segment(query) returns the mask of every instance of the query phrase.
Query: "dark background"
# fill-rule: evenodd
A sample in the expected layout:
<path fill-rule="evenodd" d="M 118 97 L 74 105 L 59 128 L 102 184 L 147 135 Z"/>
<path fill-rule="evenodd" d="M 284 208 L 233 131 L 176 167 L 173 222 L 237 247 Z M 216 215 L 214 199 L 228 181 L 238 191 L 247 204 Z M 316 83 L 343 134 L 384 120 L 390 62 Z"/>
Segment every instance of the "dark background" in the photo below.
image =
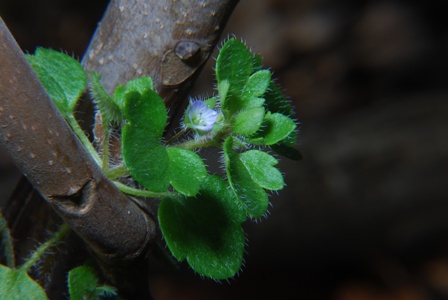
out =
<path fill-rule="evenodd" d="M 245 266 L 237 278 L 221 283 L 201 279 L 186 268 L 176 272 L 155 262 L 149 282 L 156 299 L 321 299 L 348 300 L 381 299 L 448 299 L 448 36 L 447 5 L 442 1 L 414 1 L 242 0 L 232 16 L 225 32 L 243 38 L 252 49 L 264 56 L 264 61 L 295 104 L 300 126 L 300 142 L 298 146 L 304 157 L 299 163 L 283 159 L 280 166 L 286 175 L 287 187 L 277 195 L 273 195 L 270 216 L 260 222 L 245 224 L 249 240 Z M 58 1 L 54 0 L 26 1 L 0 0 L 0 14 L 24 51 L 33 52 L 36 46 L 50 47 L 81 57 L 108 1 Z M 0 183 L 5 187 L 0 202 L 7 198 L 8 188 L 18 174 L 3 155 L 0 164 Z M 212 61 L 204 70 L 192 95 L 211 95 L 213 82 Z"/>

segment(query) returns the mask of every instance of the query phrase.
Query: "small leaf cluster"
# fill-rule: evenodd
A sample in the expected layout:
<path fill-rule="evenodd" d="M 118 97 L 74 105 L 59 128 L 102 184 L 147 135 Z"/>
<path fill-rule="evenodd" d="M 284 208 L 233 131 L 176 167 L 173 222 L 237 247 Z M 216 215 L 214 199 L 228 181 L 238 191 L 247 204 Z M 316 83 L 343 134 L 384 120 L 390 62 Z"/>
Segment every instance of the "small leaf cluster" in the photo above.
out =
<path fill-rule="evenodd" d="M 75 93 L 61 70 L 77 60 L 49 50 L 38 50 L 35 56 L 29 56 L 29 60 L 54 102 L 83 142 L 86 148 L 103 168 L 105 173 L 123 192 L 136 196 L 160 198 L 158 217 L 160 228 L 169 250 L 178 261 L 186 260 L 197 274 L 217 280 L 233 277 L 242 267 L 245 242 L 245 235 L 241 225 L 248 219 L 258 219 L 267 213 L 269 202 L 269 192 L 281 190 L 285 185 L 282 173 L 276 167 L 278 160 L 271 153 L 276 153 L 292 159 L 300 159 L 300 154 L 292 147 L 296 144 L 297 127 L 291 105 L 272 79 L 271 72 L 263 68 L 260 56 L 253 54 L 239 39 L 231 38 L 224 43 L 216 60 L 217 95 L 208 99 L 191 101 L 184 115 L 178 134 L 165 141 L 164 133 L 168 120 L 168 112 L 163 100 L 154 89 L 151 77 L 138 78 L 117 87 L 111 97 L 103 88 L 99 74 L 90 73 L 90 90 L 101 116 L 105 147 L 100 155 L 75 126 L 73 114 L 74 103 L 85 88 L 85 72 L 77 66 L 79 86 Z M 200 149 L 213 146 L 222 154 L 223 174 L 210 174 L 200 154 Z M 110 165 L 108 154 L 108 139 L 112 130 L 118 130 L 121 135 L 121 148 L 122 164 Z M 119 180 L 131 175 L 136 185 L 127 187 Z"/>

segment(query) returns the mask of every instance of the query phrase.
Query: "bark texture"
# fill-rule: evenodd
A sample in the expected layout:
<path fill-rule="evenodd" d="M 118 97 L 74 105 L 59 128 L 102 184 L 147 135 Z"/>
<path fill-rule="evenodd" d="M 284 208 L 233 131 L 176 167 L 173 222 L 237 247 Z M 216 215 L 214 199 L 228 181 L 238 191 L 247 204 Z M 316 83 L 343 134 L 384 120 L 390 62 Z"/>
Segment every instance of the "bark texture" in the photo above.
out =
<path fill-rule="evenodd" d="M 156 225 L 154 220 L 119 191 L 104 175 L 73 133 L 52 102 L 3 22 L 0 21 L 0 62 L 2 69 L 0 76 L 0 122 L 1 126 L 0 137 L 3 146 L 13 159 L 16 165 L 62 218 L 84 239 L 102 260 L 130 260 L 140 255 L 155 237 Z"/>
<path fill-rule="evenodd" d="M 123 297 L 149 299 L 147 284 L 147 262 L 137 262 L 152 243 L 156 226 L 150 215 L 120 193 L 104 176 L 96 164 L 92 161 L 52 104 L 3 23 L 0 34 L 0 63 L 2 70 L 0 77 L 0 120 L 1 124 L 0 141 L 21 171 L 58 214 L 69 223 L 74 230 L 92 248 L 107 281 L 117 286 Z M 118 84 L 124 84 L 132 78 L 148 75 L 153 78 L 156 89 L 166 101 L 172 116 L 176 117 L 184 104 L 187 93 L 215 45 L 227 20 L 238 1 L 234 0 L 220 1 L 111 1 L 82 61 L 86 70 L 100 72 L 105 89 L 111 94 Z M 31 214 L 37 219 L 57 219 L 45 205 L 41 205 L 35 210 L 28 209 L 35 206 L 36 191 L 27 188 L 28 192 L 21 192 L 26 184 L 22 183 L 13 195 L 14 202 L 10 201 L 5 213 L 14 232 L 20 230 L 20 236 L 27 236 L 24 231 L 42 240 L 39 234 L 52 226 L 52 222 L 40 222 L 39 228 L 31 226 Z M 57 298 L 64 289 L 64 280 L 50 280 L 45 287 L 51 298 Z M 52 276 L 64 274 L 59 270 L 70 267 L 62 265 L 69 260 L 76 265 L 85 257 L 84 253 L 80 260 L 74 260 L 68 255 L 47 273 Z M 22 241 L 17 241 L 15 247 L 25 255 L 32 249 L 33 245 L 21 246 Z M 90 111 L 92 102 L 84 98 L 82 111 Z M 70 243 L 76 247 L 83 248 L 83 243 Z"/>

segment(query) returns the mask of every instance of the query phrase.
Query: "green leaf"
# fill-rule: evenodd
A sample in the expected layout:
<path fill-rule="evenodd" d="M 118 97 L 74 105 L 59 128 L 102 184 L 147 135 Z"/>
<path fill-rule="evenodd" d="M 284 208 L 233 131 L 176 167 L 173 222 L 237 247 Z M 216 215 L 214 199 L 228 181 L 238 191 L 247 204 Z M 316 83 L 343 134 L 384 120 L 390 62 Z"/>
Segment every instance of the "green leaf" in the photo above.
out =
<path fill-rule="evenodd" d="M 225 42 L 218 55 L 216 62 L 216 76 L 218 83 L 218 89 L 222 81 L 227 81 L 229 85 L 229 91 L 235 96 L 241 94 L 247 80 L 253 71 L 253 57 L 251 53 L 243 43 L 235 38 L 231 38 Z M 223 97 L 221 100 L 224 101 Z"/>
<path fill-rule="evenodd" d="M 229 87 L 230 85 L 228 80 L 222 80 L 222 81 L 218 83 L 218 93 L 220 100 L 221 106 L 225 106 L 225 103 L 229 89 Z"/>
<path fill-rule="evenodd" d="M 58 108 L 65 117 L 69 115 L 73 114 L 76 103 L 86 88 L 87 82 L 87 76 L 82 66 L 77 60 L 66 54 L 56 51 L 42 48 L 38 48 L 33 56 L 27 55 L 29 62 L 52 99 L 56 104 Z"/>
<path fill-rule="evenodd" d="M 90 73 L 91 91 L 94 99 L 101 113 L 104 123 L 119 122 L 123 121 L 123 114 L 119 106 L 115 103 L 114 99 L 109 96 L 102 85 L 100 79 L 101 75 L 98 73 L 92 72 Z"/>
<path fill-rule="evenodd" d="M 261 97 L 266 91 L 270 83 L 271 79 L 271 75 L 270 71 L 266 70 L 260 70 L 250 76 L 245 86 L 244 87 L 242 94 L 243 98 L 247 99 Z"/>
<path fill-rule="evenodd" d="M 232 121 L 232 130 L 235 134 L 240 135 L 247 137 L 255 133 L 260 127 L 263 121 L 265 115 L 265 111 L 263 107 L 253 107 L 242 111 L 238 114 L 235 117 Z"/>
<path fill-rule="evenodd" d="M 168 175 L 171 185 L 179 192 L 187 196 L 195 196 L 198 192 L 201 184 L 207 173 L 203 160 L 194 152 L 189 150 L 178 148 L 166 148 L 169 159 L 169 164 Z"/>
<path fill-rule="evenodd" d="M 154 137 L 162 137 L 163 132 L 167 122 L 167 111 L 163 100 L 157 93 L 151 90 L 146 90 L 141 94 L 134 91 L 125 94 L 125 103 L 124 112 L 129 125 L 137 129 L 145 132 L 145 133 Z"/>
<path fill-rule="evenodd" d="M 80 266 L 71 270 L 68 274 L 68 285 L 70 300 L 77 300 L 92 299 L 88 297 L 93 295 L 98 284 L 98 280 L 95 272 L 92 267 L 88 266 Z"/>
<path fill-rule="evenodd" d="M 269 190 L 281 190 L 284 186 L 284 181 L 281 172 L 276 168 L 272 166 L 278 165 L 278 161 L 272 156 L 262 151 L 258 150 L 250 150 L 240 154 L 240 159 L 246 168 L 254 182 L 255 182 L 262 187 Z"/>
<path fill-rule="evenodd" d="M 212 97 L 203 101 L 205 102 L 208 109 L 214 109 L 217 101 L 216 97 Z"/>
<path fill-rule="evenodd" d="M 242 154 L 233 151 L 233 137 L 228 137 L 224 144 L 224 159 L 227 175 L 231 188 L 235 195 L 240 201 L 247 213 L 252 218 L 259 218 L 265 214 L 267 210 L 269 202 L 267 194 L 260 185 L 253 180 L 251 175 L 239 156 Z"/>
<path fill-rule="evenodd" d="M 153 82 L 151 78 L 152 77 L 147 76 L 146 77 L 142 77 L 140 78 L 134 79 L 128 82 L 125 87 L 122 85 L 118 85 L 115 90 L 114 93 L 113 99 L 114 101 L 119 107 L 122 111 L 124 109 L 125 101 L 125 94 L 133 92 L 137 92 L 141 94 L 145 91 L 148 90 L 153 90 Z"/>
<path fill-rule="evenodd" d="M 0 265 L 0 299 L 5 300 L 25 299 L 36 300 L 48 299 L 46 294 L 43 288 L 31 278 L 29 276 L 26 271 L 18 269 L 12 269 L 2 265 Z"/>
<path fill-rule="evenodd" d="M 224 180 L 211 174 L 204 181 L 199 194 L 195 198 L 173 197 L 162 199 L 158 212 L 160 227 L 168 246 L 174 257 L 180 261 L 186 259 L 190 266 L 199 274 L 216 280 L 220 280 L 232 277 L 238 272 L 242 265 L 245 237 L 241 225 L 245 218 L 245 214 Z"/>
<path fill-rule="evenodd" d="M 114 92 L 113 99 L 114 103 L 116 103 L 122 112 L 124 109 L 124 104 L 125 100 L 124 99 L 126 91 L 126 88 L 122 85 L 118 85 L 115 90 Z"/>
<path fill-rule="evenodd" d="M 134 79 L 130 81 L 126 84 L 126 92 L 130 92 L 135 91 L 140 93 L 140 94 L 149 89 L 152 90 L 154 89 L 153 81 L 152 81 L 151 77 L 147 76 L 146 77 L 142 77 Z"/>
<path fill-rule="evenodd" d="M 122 133 L 122 151 L 124 162 L 132 177 L 148 189 L 155 192 L 161 192 L 166 190 L 169 186 L 168 171 L 169 160 L 166 148 L 161 145 L 162 134 L 167 121 L 167 112 L 163 101 L 158 94 L 151 90 L 147 90 L 140 95 L 138 92 L 127 93 L 125 97 L 125 115 L 128 122 L 123 128 Z"/>
<path fill-rule="evenodd" d="M 271 81 L 267 90 L 264 96 L 265 100 L 265 105 L 268 110 L 272 113 L 280 113 L 287 116 L 294 116 L 293 108 L 290 101 L 283 94 L 275 83 Z"/>
<path fill-rule="evenodd" d="M 146 132 L 130 125 L 125 125 L 122 131 L 122 149 L 123 157 L 126 167 L 133 178 L 141 184 L 147 189 L 154 192 L 161 192 L 166 191 L 169 185 L 168 170 L 169 160 L 166 148 L 161 145 L 160 138 L 154 137 Z"/>
<path fill-rule="evenodd" d="M 258 145 L 272 145 L 278 143 L 283 140 L 288 138 L 291 133 L 295 130 L 297 126 L 291 118 L 279 113 L 274 113 L 272 114 L 268 113 L 265 117 L 262 125 L 260 130 L 257 132 L 255 137 L 248 140 L 250 143 Z"/>

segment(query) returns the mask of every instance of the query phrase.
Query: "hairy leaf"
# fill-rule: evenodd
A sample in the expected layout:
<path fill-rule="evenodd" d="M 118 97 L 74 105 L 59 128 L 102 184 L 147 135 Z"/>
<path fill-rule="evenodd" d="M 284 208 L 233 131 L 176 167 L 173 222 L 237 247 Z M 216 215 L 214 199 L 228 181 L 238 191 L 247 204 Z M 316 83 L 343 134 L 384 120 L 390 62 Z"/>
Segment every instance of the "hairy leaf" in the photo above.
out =
<path fill-rule="evenodd" d="M 231 38 L 225 42 L 218 55 L 216 62 L 216 76 L 219 87 L 220 82 L 227 80 L 229 84 L 229 91 L 240 94 L 247 80 L 253 71 L 253 56 L 244 44 L 244 43 L 237 39 Z"/>
<path fill-rule="evenodd" d="M 141 94 L 137 92 L 127 93 L 125 97 L 125 115 L 128 122 L 123 128 L 122 133 L 122 153 L 125 164 L 131 175 L 146 188 L 152 191 L 157 192 L 165 191 L 169 186 L 168 172 L 169 158 L 165 147 L 161 145 L 162 134 L 167 121 L 167 112 L 163 101 L 158 94 L 151 90 L 147 90 Z"/>
<path fill-rule="evenodd" d="M 227 176 L 232 190 L 241 203 L 244 207 L 248 215 L 252 218 L 259 218 L 265 214 L 267 210 L 269 202 L 268 201 L 268 195 L 259 184 L 255 182 L 244 164 L 241 160 L 240 153 L 233 150 L 233 137 L 228 137 L 224 144 L 224 158 Z"/>
<path fill-rule="evenodd" d="M 100 77 L 100 73 L 91 72 L 90 74 L 91 90 L 94 100 L 98 107 L 101 113 L 104 123 L 119 122 L 123 121 L 123 114 L 119 106 L 107 93 L 101 83 Z"/>
<path fill-rule="evenodd" d="M 235 134 L 240 135 L 247 137 L 255 133 L 260 127 L 263 121 L 265 115 L 265 111 L 263 107 L 253 107 L 242 111 L 238 114 L 235 117 L 232 121 L 232 129 Z"/>
<path fill-rule="evenodd" d="M 244 249 L 244 233 L 240 225 L 245 219 L 245 215 L 231 191 L 227 187 L 226 182 L 217 176 L 211 175 L 204 180 L 199 194 L 195 197 L 172 197 L 163 199 L 159 207 L 158 213 L 161 230 L 171 252 L 180 261 L 186 259 L 190 266 L 199 274 L 216 280 L 226 279 L 235 275 L 241 267 Z"/>
<path fill-rule="evenodd" d="M 43 288 L 31 278 L 29 276 L 26 271 L 18 269 L 12 269 L 6 266 L 0 265 L 0 299 L 5 300 L 25 299 L 38 300 L 48 299 L 46 294 Z"/>
<path fill-rule="evenodd" d="M 60 52 L 48 49 L 38 48 L 33 56 L 29 55 L 27 57 L 32 67 L 35 71 L 43 85 L 63 115 L 66 116 L 73 114 L 76 103 L 86 88 L 87 84 L 87 76 L 81 64 L 75 59 L 70 56 Z M 61 90 L 63 94 L 63 98 L 61 94 Z"/>
<path fill-rule="evenodd" d="M 268 113 L 265 117 L 262 125 L 260 130 L 254 135 L 256 136 L 250 139 L 249 138 L 249 142 L 257 145 L 272 145 L 280 142 L 286 139 L 293 133 L 297 126 L 291 118 L 279 113 L 274 113 L 272 114 Z"/>
<path fill-rule="evenodd" d="M 242 94 L 243 98 L 247 99 L 261 97 L 266 91 L 270 83 L 271 79 L 271 75 L 270 71 L 266 70 L 260 70 L 253 74 L 249 77 L 247 82 L 243 89 Z"/>
<path fill-rule="evenodd" d="M 169 159 L 169 164 L 168 175 L 171 185 L 179 192 L 187 196 L 195 196 L 198 192 L 201 184 L 207 173 L 203 160 L 194 152 L 189 150 L 178 148 L 167 148 L 167 151 Z"/>
<path fill-rule="evenodd" d="M 273 166 L 277 165 L 278 161 L 272 156 L 262 151 L 258 150 L 250 150 L 240 154 L 240 159 L 248 171 L 251 177 L 257 184 L 266 189 L 271 190 L 281 190 L 284 186 L 284 182 L 283 177 L 279 170 Z"/>

